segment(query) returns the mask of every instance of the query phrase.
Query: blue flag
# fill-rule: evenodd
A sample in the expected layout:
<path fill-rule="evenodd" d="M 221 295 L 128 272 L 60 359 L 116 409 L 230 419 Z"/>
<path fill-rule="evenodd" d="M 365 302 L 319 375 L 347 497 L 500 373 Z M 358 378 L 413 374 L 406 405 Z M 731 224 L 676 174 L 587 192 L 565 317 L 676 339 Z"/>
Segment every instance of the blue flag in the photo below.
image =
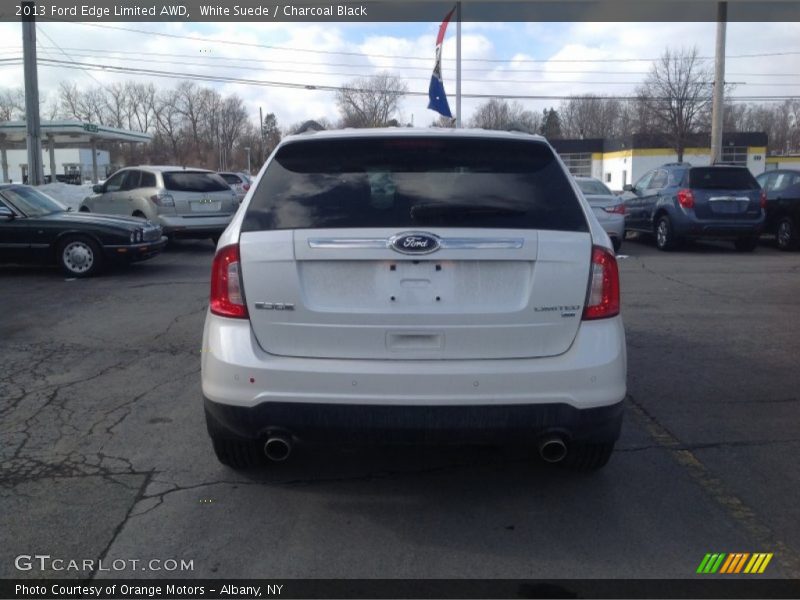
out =
<path fill-rule="evenodd" d="M 437 112 L 441 115 L 453 119 L 447 99 L 442 78 L 441 69 L 441 53 L 447 26 L 455 10 L 455 6 L 445 17 L 439 28 L 436 44 L 435 59 L 435 64 L 429 87 L 429 101 L 428 108 Z"/>

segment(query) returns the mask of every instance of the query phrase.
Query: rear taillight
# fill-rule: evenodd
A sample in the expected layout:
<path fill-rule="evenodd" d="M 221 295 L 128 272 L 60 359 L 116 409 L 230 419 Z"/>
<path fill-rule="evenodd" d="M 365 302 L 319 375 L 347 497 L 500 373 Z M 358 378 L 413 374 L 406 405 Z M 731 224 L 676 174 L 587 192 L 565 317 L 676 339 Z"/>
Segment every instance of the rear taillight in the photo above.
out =
<path fill-rule="evenodd" d="M 174 206 L 174 200 L 172 196 L 168 194 L 156 194 L 149 197 L 150 201 L 159 206 Z"/>
<path fill-rule="evenodd" d="M 686 209 L 694 208 L 695 202 L 694 195 L 690 189 L 682 189 L 677 192 L 677 199 L 680 206 Z"/>
<path fill-rule="evenodd" d="M 603 208 L 608 213 L 616 214 L 620 214 L 625 215 L 625 204 L 618 204 L 618 205 Z"/>
<path fill-rule="evenodd" d="M 620 311 L 620 287 L 619 276 L 616 258 L 612 252 L 605 248 L 594 246 L 592 252 L 592 261 L 586 305 L 583 312 L 583 320 L 589 320 L 607 318 L 618 315 Z"/>
<path fill-rule="evenodd" d="M 767 207 L 767 195 L 766 193 L 763 189 L 760 194 L 760 205 L 761 209 L 766 209 Z"/>
<path fill-rule="evenodd" d="M 238 244 L 223 247 L 218 251 L 213 261 L 211 281 L 210 310 L 217 315 L 233 318 L 248 318 L 248 312 L 243 297 L 241 284 L 239 248 Z"/>

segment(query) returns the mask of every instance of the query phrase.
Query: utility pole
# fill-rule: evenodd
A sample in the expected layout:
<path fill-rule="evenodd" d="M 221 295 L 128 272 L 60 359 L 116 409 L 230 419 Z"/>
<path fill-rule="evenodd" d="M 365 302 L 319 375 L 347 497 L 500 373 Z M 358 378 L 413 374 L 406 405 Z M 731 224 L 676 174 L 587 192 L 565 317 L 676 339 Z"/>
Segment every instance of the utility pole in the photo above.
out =
<path fill-rule="evenodd" d="M 23 53 L 25 96 L 27 157 L 29 185 L 42 185 L 44 177 L 41 139 L 36 45 L 35 1 L 25 1 L 20 4 L 23 13 L 22 20 Z"/>
<path fill-rule="evenodd" d="M 723 122 L 724 106 L 725 58 L 726 35 L 727 2 L 722 1 L 717 4 L 717 25 L 715 59 L 715 75 L 713 92 L 712 107 L 711 153 L 710 162 L 714 164 L 721 161 L 722 155 Z"/>
<path fill-rule="evenodd" d="M 457 28 L 456 53 L 456 128 L 462 128 L 461 98 L 461 32 L 462 8 L 460 0 L 457 4 L 456 14 Z"/>

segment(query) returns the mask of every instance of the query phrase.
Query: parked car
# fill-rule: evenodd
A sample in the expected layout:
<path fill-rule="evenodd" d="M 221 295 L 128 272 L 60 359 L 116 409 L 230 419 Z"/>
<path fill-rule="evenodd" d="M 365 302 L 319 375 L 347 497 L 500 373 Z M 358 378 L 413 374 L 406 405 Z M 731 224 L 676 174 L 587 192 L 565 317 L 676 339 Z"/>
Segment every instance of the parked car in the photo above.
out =
<path fill-rule="evenodd" d="M 766 213 L 765 232 L 776 236 L 776 241 L 779 248 L 783 250 L 796 249 L 800 244 L 800 170 L 781 169 L 762 173 L 756 179 L 766 194 Z"/>
<path fill-rule="evenodd" d="M 229 223 L 239 204 L 236 194 L 221 177 L 212 171 L 165 166 L 139 166 L 118 170 L 102 184 L 95 185 L 93 189 L 94 194 L 84 199 L 79 210 L 85 212 L 126 215 L 147 219 L 159 224 L 168 237 L 212 238 L 215 242 Z"/>
<path fill-rule="evenodd" d="M 763 225 L 766 199 L 754 177 L 746 167 L 717 165 L 695 167 L 688 163 L 669 163 L 648 172 L 633 185 L 625 185 L 625 216 L 626 230 L 655 234 L 657 248 L 667 251 L 673 248 L 682 240 L 688 238 L 732 239 L 738 251 L 754 251 Z"/>
<path fill-rule="evenodd" d="M 246 174 L 234 172 L 219 172 L 218 174 L 225 180 L 236 193 L 239 202 L 241 202 L 244 198 L 251 185 L 251 180 Z"/>
<path fill-rule="evenodd" d="M 608 461 L 619 434 L 626 386 L 626 354 L 617 265 L 611 243 L 544 137 L 481 130 L 379 129 L 320 132 L 285 138 L 222 238 L 213 262 L 210 307 L 205 320 L 201 378 L 208 429 L 218 460 L 237 469 L 251 466 L 264 457 L 285 460 L 295 441 L 506 442 L 535 444 L 545 460 L 583 469 L 598 469 Z"/>
<path fill-rule="evenodd" d="M 625 209 L 623 200 L 616 195 L 598 179 L 587 177 L 575 177 L 576 182 L 592 208 L 599 222 L 611 239 L 615 252 L 620 250 L 625 233 Z"/>
<path fill-rule="evenodd" d="M 0 185 L 0 263 L 26 263 L 57 264 L 69 277 L 86 277 L 96 274 L 108 263 L 121 261 L 130 262 L 148 259 L 158 254 L 166 244 L 167 239 L 158 225 L 133 218 L 75 213 L 56 200 L 28 185 Z"/>

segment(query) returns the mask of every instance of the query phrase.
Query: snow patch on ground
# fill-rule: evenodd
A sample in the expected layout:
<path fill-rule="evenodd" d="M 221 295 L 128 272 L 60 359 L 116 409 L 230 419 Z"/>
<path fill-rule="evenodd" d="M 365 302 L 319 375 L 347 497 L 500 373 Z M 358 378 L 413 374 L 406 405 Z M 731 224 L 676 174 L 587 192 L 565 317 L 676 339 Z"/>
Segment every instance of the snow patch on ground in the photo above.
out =
<path fill-rule="evenodd" d="M 92 184 L 76 185 L 68 184 L 61 182 L 56 182 L 37 186 L 37 189 L 43 193 L 57 200 L 76 211 L 77 211 L 83 199 L 92 194 Z"/>

